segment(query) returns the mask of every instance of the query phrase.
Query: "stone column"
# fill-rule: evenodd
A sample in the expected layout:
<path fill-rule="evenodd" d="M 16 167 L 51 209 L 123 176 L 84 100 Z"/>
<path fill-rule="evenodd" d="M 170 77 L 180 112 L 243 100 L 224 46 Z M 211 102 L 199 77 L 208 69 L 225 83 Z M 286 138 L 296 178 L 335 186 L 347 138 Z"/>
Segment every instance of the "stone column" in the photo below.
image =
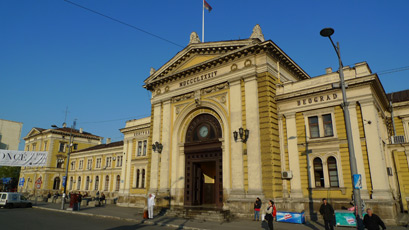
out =
<path fill-rule="evenodd" d="M 241 82 L 242 81 L 238 80 L 230 83 L 230 118 L 231 152 L 231 160 L 232 182 L 232 188 L 230 196 L 236 198 L 244 198 L 244 191 L 243 158 L 243 143 L 234 141 L 233 131 L 238 131 L 239 128 L 242 127 L 242 112 L 241 89 Z"/>
<path fill-rule="evenodd" d="M 301 184 L 300 171 L 299 157 L 298 148 L 298 141 L 295 113 L 285 114 L 287 127 L 287 137 L 289 160 L 289 168 L 292 173 L 291 186 L 291 190 L 290 194 L 291 198 L 302 198 L 303 196 Z"/>
<path fill-rule="evenodd" d="M 129 180 L 128 179 L 126 174 L 126 170 L 128 163 L 127 156 L 130 154 L 128 150 L 129 142 L 129 140 L 124 140 L 123 152 L 127 154 L 123 155 L 124 156 L 123 160 L 123 164 L 121 168 L 121 174 L 120 189 L 120 193 L 124 194 L 129 192 L 126 192 L 125 190 L 125 181 Z M 102 182 L 102 177 L 101 180 Z M 128 176 L 129 178 L 129 175 Z"/>
<path fill-rule="evenodd" d="M 130 188 L 132 184 L 132 181 L 130 180 L 131 176 L 131 162 L 133 154 L 132 150 L 137 146 L 133 146 L 138 144 L 137 143 L 136 141 L 134 144 L 133 140 L 135 139 L 130 139 L 128 143 L 126 158 L 126 170 L 125 175 L 126 173 L 126 177 L 124 180 L 125 185 L 124 188 L 124 192 L 125 194 L 129 194 Z M 105 183 L 105 176 L 102 181 Z"/>
<path fill-rule="evenodd" d="M 364 126 L 368 156 L 369 164 L 371 175 L 372 186 L 373 188 L 372 199 L 392 199 L 392 197 L 389 186 L 388 176 L 387 172 L 386 165 L 383 153 L 381 135 L 379 125 L 378 112 L 373 101 L 367 101 L 365 102 L 361 102 L 362 114 L 363 119 L 367 121 L 371 121 L 371 123 Z"/>
<path fill-rule="evenodd" d="M 370 199 L 370 197 L 367 189 L 366 172 L 365 174 L 364 162 L 361 143 L 359 129 L 359 124 L 357 119 L 356 102 L 350 102 L 349 109 L 351 125 L 352 133 L 352 137 L 354 141 L 354 148 L 356 161 L 358 170 L 358 174 L 361 174 L 362 180 L 362 188 L 360 192 L 361 196 L 361 198 L 366 199 Z"/>
<path fill-rule="evenodd" d="M 250 132 L 247 142 L 248 168 L 248 193 L 249 197 L 258 196 L 262 196 L 262 183 L 261 160 L 260 137 L 259 108 L 258 97 L 258 88 L 256 75 L 245 79 L 245 95 L 246 117 L 246 127 Z"/>
<path fill-rule="evenodd" d="M 283 121 L 283 117 L 282 115 L 278 115 L 278 119 L 279 137 L 280 154 L 281 164 L 281 170 L 283 171 L 287 171 L 286 167 L 285 154 L 285 142 L 284 138 L 285 138 L 284 132 Z M 288 198 L 289 196 L 287 182 L 287 180 L 282 180 L 283 192 L 283 197 Z"/>
<path fill-rule="evenodd" d="M 162 138 L 161 142 L 163 146 L 163 149 L 161 155 L 160 153 L 161 160 L 160 164 L 161 162 L 160 175 L 161 175 L 160 182 L 160 192 L 164 192 L 167 193 L 169 188 L 169 159 L 171 147 L 170 144 L 170 127 L 171 111 L 170 107 L 171 105 L 169 100 L 163 103 L 163 107 Z"/>
<path fill-rule="evenodd" d="M 159 160 L 159 153 L 152 150 L 151 160 L 150 179 L 150 187 L 149 192 L 152 193 L 156 193 L 156 192 L 158 188 L 158 180 Z M 152 106 L 154 106 L 153 124 L 152 143 L 152 144 L 156 142 L 156 141 L 161 142 L 160 138 L 161 112 L 161 103 L 158 103 Z"/>

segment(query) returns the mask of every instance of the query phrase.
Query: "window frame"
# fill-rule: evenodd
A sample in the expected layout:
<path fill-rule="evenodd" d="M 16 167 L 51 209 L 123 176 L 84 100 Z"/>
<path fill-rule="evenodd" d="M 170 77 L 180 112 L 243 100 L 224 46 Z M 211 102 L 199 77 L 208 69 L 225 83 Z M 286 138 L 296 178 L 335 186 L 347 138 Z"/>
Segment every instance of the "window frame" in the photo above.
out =
<path fill-rule="evenodd" d="M 314 189 L 341 189 L 345 187 L 342 169 L 340 162 L 340 155 L 339 151 L 335 151 L 337 152 L 320 152 L 310 153 L 309 156 L 310 169 L 309 169 L 311 184 L 311 188 Z M 315 185 L 316 177 L 315 179 L 314 160 L 316 158 L 320 158 L 322 163 L 323 170 L 324 176 L 324 187 L 318 187 Z M 330 174 L 328 164 L 328 159 L 331 157 L 335 158 L 337 170 L 338 186 L 330 186 Z"/>
<path fill-rule="evenodd" d="M 337 133 L 335 118 L 335 111 L 334 107 L 330 107 L 330 108 L 319 109 L 305 112 L 302 113 L 304 118 L 304 122 L 306 129 L 307 138 L 306 136 L 307 141 L 319 141 L 324 139 L 337 138 L 338 138 Z M 319 117 L 318 118 L 319 132 L 319 138 L 317 137 L 311 138 L 311 134 L 309 122 L 309 117 L 313 117 L 315 116 Z M 332 130 L 333 134 L 332 136 L 325 136 L 323 117 L 325 115 L 331 115 Z"/>

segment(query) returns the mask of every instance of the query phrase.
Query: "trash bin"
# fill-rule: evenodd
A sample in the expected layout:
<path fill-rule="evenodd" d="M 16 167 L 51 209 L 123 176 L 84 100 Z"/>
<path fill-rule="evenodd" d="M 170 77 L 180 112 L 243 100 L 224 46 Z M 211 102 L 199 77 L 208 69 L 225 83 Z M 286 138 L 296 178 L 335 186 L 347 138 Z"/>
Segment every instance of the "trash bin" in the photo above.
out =
<path fill-rule="evenodd" d="M 143 219 L 148 219 L 148 210 L 144 210 L 143 215 Z"/>

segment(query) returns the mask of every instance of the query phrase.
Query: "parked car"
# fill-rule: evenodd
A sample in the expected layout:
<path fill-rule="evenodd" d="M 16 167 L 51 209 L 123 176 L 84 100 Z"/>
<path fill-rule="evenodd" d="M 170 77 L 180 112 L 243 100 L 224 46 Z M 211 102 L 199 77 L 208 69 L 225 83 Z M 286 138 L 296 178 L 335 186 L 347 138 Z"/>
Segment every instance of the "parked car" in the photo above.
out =
<path fill-rule="evenodd" d="M 19 193 L 7 192 L 0 192 L 0 207 L 6 208 L 21 207 L 32 207 L 32 203 L 26 199 L 23 195 Z"/>

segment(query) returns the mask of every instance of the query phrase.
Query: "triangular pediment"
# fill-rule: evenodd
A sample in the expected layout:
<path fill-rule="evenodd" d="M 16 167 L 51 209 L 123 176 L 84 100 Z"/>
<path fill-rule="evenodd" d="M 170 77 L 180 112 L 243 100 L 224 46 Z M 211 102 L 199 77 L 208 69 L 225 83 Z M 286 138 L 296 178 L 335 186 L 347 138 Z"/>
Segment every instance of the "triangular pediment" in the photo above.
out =
<path fill-rule="evenodd" d="M 218 42 L 210 42 L 202 43 L 190 44 L 181 51 L 156 71 L 151 73 L 151 75 L 143 82 L 147 85 L 158 80 L 163 79 L 176 73 L 180 72 L 209 61 L 233 52 L 238 49 L 258 43 L 260 41 L 253 39 L 245 39 L 243 40 L 224 41 Z"/>
<path fill-rule="evenodd" d="M 36 127 L 32 128 L 28 134 L 27 134 L 25 138 L 29 138 L 30 137 L 41 133 L 44 129 L 40 128 L 34 128 Z"/>

